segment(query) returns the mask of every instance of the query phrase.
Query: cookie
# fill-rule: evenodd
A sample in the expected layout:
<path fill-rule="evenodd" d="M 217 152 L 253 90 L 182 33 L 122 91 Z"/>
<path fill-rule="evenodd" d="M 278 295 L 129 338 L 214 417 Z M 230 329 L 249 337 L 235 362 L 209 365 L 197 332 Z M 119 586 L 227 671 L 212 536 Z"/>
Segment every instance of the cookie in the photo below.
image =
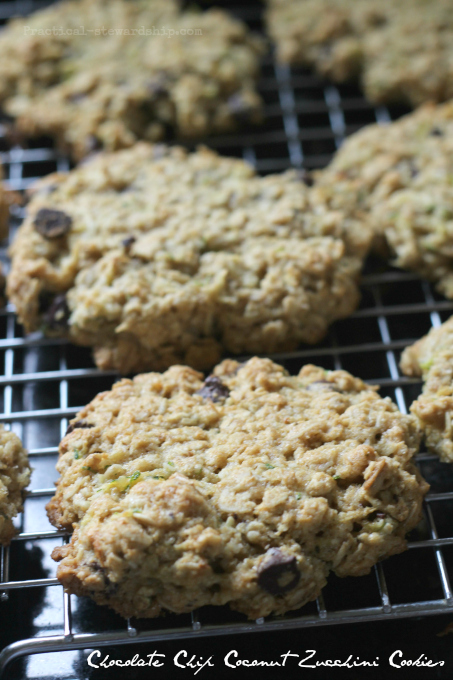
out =
<path fill-rule="evenodd" d="M 453 407 L 453 316 L 439 327 L 431 329 L 429 333 L 404 351 L 401 358 L 401 368 L 406 375 L 422 377 L 424 382 L 422 395 L 411 405 L 411 410 L 417 418 L 424 435 L 428 450 L 438 455 L 443 462 L 453 462 L 453 431 L 452 427 Z"/>
<path fill-rule="evenodd" d="M 0 545 L 8 545 L 11 539 L 16 533 L 12 520 L 17 514 L 23 510 L 24 490 L 29 482 L 31 473 L 27 453 L 22 446 L 20 439 L 12 432 L 6 430 L 0 425 Z"/>
<path fill-rule="evenodd" d="M 392 0 L 267 0 L 267 29 L 276 44 L 278 57 L 281 62 L 314 67 L 318 73 L 337 82 L 358 79 L 368 99 L 375 103 L 404 102 L 416 106 L 429 100 L 442 101 L 453 97 L 453 16 L 451 0 L 400 0 L 396 2 Z"/>
<path fill-rule="evenodd" d="M 25 18 L 12 20 L 0 37 L 0 104 L 8 114 L 14 117 L 19 130 L 28 135 L 49 135 L 55 138 L 62 149 L 77 159 L 103 147 L 111 150 L 132 146 L 137 139 L 157 140 L 171 134 L 191 137 L 232 130 L 244 123 L 258 122 L 261 117 L 261 100 L 256 90 L 260 56 L 263 51 L 263 41 L 251 34 L 244 24 L 219 9 L 210 9 L 205 12 L 181 11 L 177 0 L 80 0 L 67 0 Z"/>
<path fill-rule="evenodd" d="M 365 224 L 315 198 L 295 171 L 261 178 L 242 160 L 221 157 L 205 148 L 190 154 L 182 149 L 141 143 L 131 149 L 101 155 L 66 175 L 52 175 L 35 188 L 26 218 L 11 249 L 12 265 L 7 291 L 27 332 L 42 328 L 49 334 L 65 334 L 75 343 L 93 346 L 96 364 L 103 369 L 116 369 L 123 373 L 165 368 L 174 363 L 186 363 L 197 368 L 209 368 L 217 362 L 223 349 L 233 353 L 264 353 L 293 349 L 301 342 L 313 343 L 321 339 L 330 323 L 351 313 L 358 303 L 357 277 L 372 234 Z"/>
<path fill-rule="evenodd" d="M 441 105 L 427 104 L 410 114 L 388 125 L 370 125 L 348 138 L 327 168 L 315 175 L 322 200 L 329 200 L 331 204 L 353 214 L 355 209 L 365 213 L 376 234 L 385 236 L 396 266 L 414 271 L 436 283 L 438 290 L 448 297 L 453 298 L 453 101 Z"/>
<path fill-rule="evenodd" d="M 389 398 L 380 398 L 375 389 L 344 371 L 329 372 L 308 364 L 295 378 L 269 359 L 254 358 L 243 364 L 226 359 L 207 379 L 188 367 L 174 366 L 163 374 L 151 373 L 123 380 L 98 396 L 74 418 L 61 444 L 57 468 L 61 475 L 54 497 L 48 505 L 49 518 L 55 526 L 66 529 L 75 526 L 71 544 L 54 549 L 53 558 L 60 562 L 57 575 L 68 592 L 91 596 L 97 603 L 109 605 L 124 616 L 155 617 L 165 610 L 182 613 L 206 604 L 230 606 L 253 618 L 295 610 L 319 595 L 330 570 L 340 576 L 367 574 L 376 561 L 406 549 L 405 534 L 418 523 L 427 486 L 412 461 L 419 439 L 415 418 L 401 414 Z"/>

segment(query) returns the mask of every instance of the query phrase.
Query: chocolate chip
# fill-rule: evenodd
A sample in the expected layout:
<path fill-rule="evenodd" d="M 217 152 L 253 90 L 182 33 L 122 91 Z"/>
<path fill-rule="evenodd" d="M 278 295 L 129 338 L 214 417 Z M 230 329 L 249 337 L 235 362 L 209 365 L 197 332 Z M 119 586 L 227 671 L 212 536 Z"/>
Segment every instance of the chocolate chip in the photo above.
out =
<path fill-rule="evenodd" d="M 410 170 L 410 173 L 412 178 L 416 177 L 419 173 L 419 172 L 418 168 L 413 164 L 415 163 L 410 162 L 409 166 Z"/>
<path fill-rule="evenodd" d="M 58 238 L 68 233 L 72 224 L 72 217 L 63 212 L 63 211 L 45 208 L 41 208 L 36 214 L 34 220 L 34 226 L 38 233 L 45 238 L 50 240 Z"/>
<path fill-rule="evenodd" d="M 83 420 L 73 423 L 69 424 L 68 429 L 67 427 L 66 435 L 70 433 L 75 429 L 86 429 L 95 427 L 95 425 L 93 424 L 87 423 L 87 422 Z"/>
<path fill-rule="evenodd" d="M 164 74 L 162 74 L 155 79 L 150 81 L 147 86 L 151 101 L 164 97 L 168 96 L 169 92 L 168 86 L 169 84 L 169 78 Z"/>
<path fill-rule="evenodd" d="M 367 518 L 368 521 L 373 521 L 377 519 L 383 519 L 387 516 L 386 515 L 384 512 L 378 511 L 374 511 L 368 515 Z"/>
<path fill-rule="evenodd" d="M 252 122 L 257 114 L 257 110 L 255 106 L 246 100 L 240 92 L 238 92 L 228 97 L 227 104 L 229 111 L 234 119 L 241 124 L 247 124 Z"/>
<path fill-rule="evenodd" d="M 301 575 L 297 565 L 296 557 L 286 555 L 278 549 L 272 549 L 268 551 L 266 560 L 260 566 L 258 572 L 258 585 L 272 595 L 281 595 L 296 587 L 300 579 Z"/>
<path fill-rule="evenodd" d="M 62 331 L 67 329 L 70 312 L 66 299 L 66 294 L 60 294 L 55 297 L 50 305 L 43 315 L 42 318 L 44 330 L 51 331 Z"/>
<path fill-rule="evenodd" d="M 133 244 L 135 243 L 136 239 L 133 235 L 122 240 L 122 245 L 123 245 L 126 252 L 129 252 L 130 249 Z"/>
<path fill-rule="evenodd" d="M 221 588 L 220 584 L 216 583 L 214 583 L 209 589 L 211 593 L 216 593 L 220 592 Z"/>
<path fill-rule="evenodd" d="M 320 380 L 312 382 L 305 387 L 308 391 L 325 391 L 336 392 L 341 393 L 342 391 L 331 382 L 326 380 Z"/>
<path fill-rule="evenodd" d="M 87 153 L 91 153 L 99 151 L 103 148 L 103 144 L 95 134 L 91 134 L 86 137 L 85 141 L 85 145 Z"/>
<path fill-rule="evenodd" d="M 433 127 L 430 133 L 433 136 L 437 136 L 441 137 L 445 135 L 444 134 L 442 130 L 438 127 Z"/>
<path fill-rule="evenodd" d="M 229 390 L 221 381 L 218 377 L 214 376 L 210 376 L 206 378 L 206 379 L 204 384 L 202 388 L 195 393 L 198 394 L 204 398 L 209 399 L 214 402 L 217 402 L 224 398 L 227 398 L 229 395 Z"/>
<path fill-rule="evenodd" d="M 297 170 L 297 176 L 298 180 L 302 181 L 306 186 L 311 187 L 314 185 L 315 181 L 311 174 L 307 171 L 304 169 L 300 169 L 302 170 Z"/>
<path fill-rule="evenodd" d="M 215 558 L 209 563 L 213 573 L 220 575 L 225 573 L 225 570 L 222 565 L 221 560 L 219 557 Z"/>

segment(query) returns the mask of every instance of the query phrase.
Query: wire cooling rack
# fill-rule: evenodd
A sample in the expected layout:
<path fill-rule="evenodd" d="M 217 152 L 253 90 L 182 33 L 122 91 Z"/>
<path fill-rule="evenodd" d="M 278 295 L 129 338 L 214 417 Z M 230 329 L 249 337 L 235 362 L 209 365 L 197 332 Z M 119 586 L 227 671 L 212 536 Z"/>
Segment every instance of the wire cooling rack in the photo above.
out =
<path fill-rule="evenodd" d="M 453 571 L 453 476 L 449 467 L 426 453 L 418 455 L 418 465 L 432 486 L 424 506 L 424 520 L 409 538 L 409 551 L 377 565 L 368 577 L 341 580 L 333 576 L 317 601 L 281 618 L 250 622 L 226 608 L 204 608 L 190 615 L 170 616 L 149 621 L 127 621 L 83 598 L 77 599 L 62 593 L 49 552 L 69 537 L 49 524 L 43 508 L 53 493 L 58 444 L 70 418 L 98 392 L 109 388 L 118 376 L 96 370 L 88 350 L 71 346 L 63 341 L 34 335 L 25 337 L 10 304 L 0 315 L 0 420 L 19 434 L 29 451 L 33 469 L 32 482 L 11 548 L 1 548 L 0 575 L 0 634 L 6 635 L 8 644 L 0 654 L 0 675 L 11 659 L 43 652 L 56 652 L 196 637 L 301 628 L 453 612 L 453 598 L 450 581 Z M 431 287 L 416 276 L 390 268 L 378 261 L 369 261 L 363 278 L 361 306 L 350 318 L 335 324 L 322 344 L 272 356 L 293 373 L 309 361 L 330 369 L 345 369 L 381 387 L 381 394 L 392 397 L 404 413 L 420 390 L 420 383 L 402 376 L 398 368 L 399 354 L 407 344 L 451 316 L 453 304 L 435 293 Z M 336 87 L 307 72 L 278 66 L 269 55 L 264 61 L 260 88 L 265 104 L 265 125 L 234 136 L 215 137 L 208 144 L 225 154 L 245 157 L 262 173 L 277 172 L 290 167 L 311 168 L 324 166 L 347 135 L 369 122 L 387 123 L 405 111 L 370 106 L 353 86 Z M 53 171 L 69 169 L 69 160 L 59 155 L 46 140 L 31 141 L 27 146 L 11 146 L 4 127 L 0 127 L 0 155 L 10 189 L 22 191 L 37 178 Z M 47 3 L 0 2 L 0 21 Z M 259 6 L 249 5 L 238 12 L 254 29 L 260 29 Z M 1 623 L 21 607 L 21 627 L 2 630 Z M 22 218 L 20 207 L 12 215 L 12 234 Z M 0 255 L 6 263 L 6 243 Z M 34 677 L 29 665 L 26 677 Z"/>

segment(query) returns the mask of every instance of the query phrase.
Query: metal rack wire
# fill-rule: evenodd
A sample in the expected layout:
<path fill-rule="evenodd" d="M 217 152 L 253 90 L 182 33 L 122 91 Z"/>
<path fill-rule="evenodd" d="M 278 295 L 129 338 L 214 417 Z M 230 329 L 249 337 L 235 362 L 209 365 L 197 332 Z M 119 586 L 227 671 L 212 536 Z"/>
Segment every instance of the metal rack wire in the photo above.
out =
<path fill-rule="evenodd" d="M 432 487 L 425 504 L 425 520 L 411 536 L 407 553 L 377 565 L 373 574 L 360 580 L 360 589 L 350 582 L 333 578 L 318 601 L 282 618 L 249 622 L 225 608 L 203 609 L 188 616 L 176 616 L 150 621 L 125 621 L 106 611 L 96 620 L 98 607 L 64 594 L 55 576 L 55 567 L 49 557 L 52 548 L 68 538 L 64 532 L 54 530 L 45 516 L 44 505 L 52 494 L 58 445 L 71 417 L 100 390 L 110 387 L 117 377 L 114 373 L 102 373 L 94 367 L 88 351 L 59 340 L 43 338 L 38 334 L 24 338 L 11 305 L 0 313 L 0 363 L 4 363 L 0 381 L 0 420 L 19 434 L 29 450 L 34 473 L 12 548 L 0 549 L 0 611 L 16 593 L 28 588 L 38 593 L 41 616 L 34 617 L 29 637 L 15 640 L 0 653 L 0 673 L 12 659 L 41 652 L 56 652 L 141 642 L 342 624 L 453 612 L 453 598 L 450 580 L 453 573 L 453 522 L 448 520 L 453 503 L 453 477 L 450 468 L 424 452 L 417 461 Z M 453 311 L 453 303 L 442 298 L 416 276 L 386 267 L 382 262 L 370 262 L 363 278 L 361 307 L 349 318 L 334 325 L 322 345 L 271 356 L 293 372 L 309 361 L 334 369 L 344 368 L 382 387 L 381 393 L 392 397 L 404 413 L 419 391 L 420 384 L 401 375 L 398 368 L 399 352 L 411 341 L 443 322 Z M 335 87 L 306 72 L 276 65 L 270 56 L 264 61 L 260 87 L 265 103 L 265 122 L 262 128 L 209 140 L 209 144 L 224 154 L 244 156 L 262 173 L 279 171 L 289 167 L 308 168 L 324 166 L 346 136 L 367 122 L 386 123 L 403 112 L 371 107 L 353 87 Z M 0 127 L 0 158 L 6 171 L 8 185 L 17 192 L 25 189 L 34 179 L 55 170 L 67 170 L 70 162 L 40 140 L 27 148 L 10 147 L 4 129 Z M 0 19 L 29 10 L 33 2 L 0 3 Z M 241 10 L 253 26 L 259 26 L 257 9 L 250 7 Z M 20 222 L 21 210 L 16 209 L 12 227 Z M 6 248 L 1 249 L 0 256 L 6 262 Z M 23 578 L 16 576 L 21 561 Z"/>

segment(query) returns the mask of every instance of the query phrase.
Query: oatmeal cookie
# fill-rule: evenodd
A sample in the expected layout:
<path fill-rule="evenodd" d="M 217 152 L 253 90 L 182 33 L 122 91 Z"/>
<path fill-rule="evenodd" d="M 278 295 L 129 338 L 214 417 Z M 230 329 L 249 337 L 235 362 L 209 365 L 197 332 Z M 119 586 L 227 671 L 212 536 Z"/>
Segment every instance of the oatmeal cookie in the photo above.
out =
<path fill-rule="evenodd" d="M 163 368 L 176 363 L 187 363 L 197 368 L 209 368 L 219 360 L 222 348 L 234 353 L 261 353 L 294 348 L 301 342 L 313 343 L 321 339 L 330 323 L 351 313 L 358 302 L 357 280 L 372 231 L 358 221 L 316 199 L 294 171 L 262 178 L 243 160 L 223 158 L 205 149 L 189 154 L 181 148 L 148 145 L 142 141 L 132 149 L 101 155 L 67 175 L 52 175 L 36 187 L 26 218 L 11 249 L 12 265 L 7 292 L 28 332 L 41 327 L 50 334 L 63 333 L 76 343 L 93 346 L 96 363 L 102 369 L 114 368 L 124 373 Z"/>
<path fill-rule="evenodd" d="M 12 432 L 6 430 L 0 425 L 0 545 L 7 545 L 16 532 L 11 519 L 23 510 L 23 492 L 29 482 L 31 473 L 27 453 L 23 448 L 19 438 Z"/>
<path fill-rule="evenodd" d="M 453 316 L 439 327 L 431 329 L 429 333 L 404 351 L 401 360 L 401 367 L 404 373 L 411 376 L 422 376 L 424 382 L 423 391 L 417 400 L 412 403 L 411 410 L 417 418 L 426 440 L 427 448 L 445 462 L 453 462 Z"/>
<path fill-rule="evenodd" d="M 8 114 L 14 117 L 19 130 L 28 135 L 49 135 L 56 138 L 60 147 L 78 159 L 99 148 L 116 149 L 131 146 L 138 139 L 158 140 L 173 131 L 180 136 L 199 136 L 215 132 L 232 130 L 244 122 L 259 122 L 261 115 L 261 100 L 255 88 L 263 42 L 249 32 L 244 24 L 219 9 L 210 9 L 205 12 L 181 11 L 178 0 L 66 0 L 25 18 L 11 21 L 0 37 L 0 104 Z"/>
<path fill-rule="evenodd" d="M 354 79 L 359 80 L 368 99 L 376 103 L 403 101 L 415 106 L 429 100 L 443 101 L 453 97 L 453 5 L 451 0 L 361 0 L 267 0 L 267 28 L 277 47 L 277 55 L 281 62 L 313 66 L 320 74 L 338 82 Z"/>
<path fill-rule="evenodd" d="M 60 561 L 57 576 L 69 592 L 93 597 L 97 603 L 109 605 L 124 616 L 155 617 L 163 610 L 182 613 L 206 604 L 227 605 L 254 618 L 296 609 L 319 595 L 330 570 L 340 576 L 367 574 L 376 561 L 406 549 L 405 534 L 418 523 L 427 486 L 412 461 L 419 439 L 414 417 L 401 414 L 389 398 L 380 398 L 375 389 L 344 371 L 329 372 L 308 364 L 295 378 L 269 359 L 254 358 L 243 364 L 226 359 L 206 380 L 192 369 L 176 365 L 163 374 L 151 373 L 123 380 L 98 396 L 74 418 L 61 444 L 58 468 L 61 475 L 54 497 L 47 506 L 52 524 L 63 529 L 76 526 L 70 545 L 54 549 L 53 558 Z"/>
<path fill-rule="evenodd" d="M 386 126 L 370 125 L 348 138 L 327 168 L 315 174 L 321 201 L 329 200 L 331 204 L 352 214 L 357 209 L 367 214 L 376 234 L 385 236 L 397 266 L 414 271 L 436 283 L 438 290 L 448 297 L 453 298 L 453 101 L 441 105 L 427 104 L 410 114 Z"/>

